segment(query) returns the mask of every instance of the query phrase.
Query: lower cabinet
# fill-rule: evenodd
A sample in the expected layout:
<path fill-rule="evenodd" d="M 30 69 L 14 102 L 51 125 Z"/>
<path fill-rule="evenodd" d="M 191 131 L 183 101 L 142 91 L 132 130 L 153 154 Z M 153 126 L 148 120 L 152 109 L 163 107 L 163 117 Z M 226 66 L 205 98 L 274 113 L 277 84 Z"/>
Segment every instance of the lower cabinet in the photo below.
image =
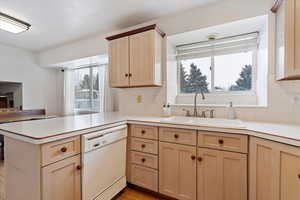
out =
<path fill-rule="evenodd" d="M 145 167 L 133 164 L 131 164 L 131 183 L 132 183 L 141 187 L 157 192 L 158 190 L 158 174 L 157 170 L 152 169 Z"/>
<path fill-rule="evenodd" d="M 249 168 L 250 176 L 250 190 L 249 194 L 250 200 L 300 200 L 300 148 L 282 144 L 262 139 L 251 137 L 250 140 L 250 170 Z"/>
<path fill-rule="evenodd" d="M 81 188 L 80 155 L 76 155 L 78 156 L 71 157 L 58 162 L 47 166 L 42 169 L 42 200 L 81 200 Z"/>
<path fill-rule="evenodd" d="M 204 148 L 198 148 L 197 181 L 197 200 L 247 200 L 247 154 L 235 153 L 229 152 Z"/>
<path fill-rule="evenodd" d="M 196 169 L 197 171 L 196 162 L 196 147 L 184 145 L 175 144 L 160 142 L 159 145 L 159 192 L 165 195 L 182 200 L 196 200 Z"/>

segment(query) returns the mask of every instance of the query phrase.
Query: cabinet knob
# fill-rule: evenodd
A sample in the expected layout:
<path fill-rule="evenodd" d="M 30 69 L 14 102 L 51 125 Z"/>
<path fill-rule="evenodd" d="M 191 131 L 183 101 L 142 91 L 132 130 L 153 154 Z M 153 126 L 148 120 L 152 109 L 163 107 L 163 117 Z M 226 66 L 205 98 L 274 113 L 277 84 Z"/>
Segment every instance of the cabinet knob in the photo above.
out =
<path fill-rule="evenodd" d="M 299 180 L 300 178 L 300 173 L 298 176 Z"/>
<path fill-rule="evenodd" d="M 81 170 L 82 168 L 81 164 L 80 166 L 79 164 L 76 168 L 77 170 Z"/>
<path fill-rule="evenodd" d="M 67 147 L 63 147 L 60 149 L 62 150 L 60 151 L 64 153 L 67 152 Z"/>
<path fill-rule="evenodd" d="M 147 131 L 143 130 L 142 129 L 141 134 L 145 134 L 146 132 Z"/>
<path fill-rule="evenodd" d="M 198 157 L 198 161 L 201 162 L 202 162 L 203 158 L 202 160 L 202 157 Z"/>
<path fill-rule="evenodd" d="M 218 144 L 222 144 L 220 145 L 224 144 L 224 140 L 220 139 L 218 142 L 220 143 Z"/>
<path fill-rule="evenodd" d="M 130 76 L 126 73 L 125 76 L 126 77 Z"/>
<path fill-rule="evenodd" d="M 142 144 L 141 147 L 144 148 L 147 146 L 144 144 Z"/>
<path fill-rule="evenodd" d="M 129 73 L 129 77 L 132 77 L 132 75 L 133 74 Z"/>
<path fill-rule="evenodd" d="M 144 163 L 146 160 L 147 159 L 143 158 L 140 160 Z"/>
<path fill-rule="evenodd" d="M 174 136 L 175 139 L 178 139 L 179 137 L 178 133 L 177 135 L 176 133 Z"/>
<path fill-rule="evenodd" d="M 197 159 L 196 158 L 196 156 L 192 155 L 191 158 L 193 160 Z"/>

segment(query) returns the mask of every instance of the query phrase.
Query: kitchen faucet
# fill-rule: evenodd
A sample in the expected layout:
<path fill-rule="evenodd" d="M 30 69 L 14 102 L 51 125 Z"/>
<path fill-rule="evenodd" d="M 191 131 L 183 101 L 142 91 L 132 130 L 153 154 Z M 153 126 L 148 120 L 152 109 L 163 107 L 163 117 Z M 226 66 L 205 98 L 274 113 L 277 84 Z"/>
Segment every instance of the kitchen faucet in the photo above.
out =
<path fill-rule="evenodd" d="M 197 105 L 197 97 L 199 93 L 198 91 L 196 91 L 194 97 L 194 112 L 193 116 L 196 117 L 198 116 Z M 201 92 L 202 98 L 202 100 L 205 100 L 205 96 L 203 91 L 201 87 L 200 90 L 200 94 Z"/>

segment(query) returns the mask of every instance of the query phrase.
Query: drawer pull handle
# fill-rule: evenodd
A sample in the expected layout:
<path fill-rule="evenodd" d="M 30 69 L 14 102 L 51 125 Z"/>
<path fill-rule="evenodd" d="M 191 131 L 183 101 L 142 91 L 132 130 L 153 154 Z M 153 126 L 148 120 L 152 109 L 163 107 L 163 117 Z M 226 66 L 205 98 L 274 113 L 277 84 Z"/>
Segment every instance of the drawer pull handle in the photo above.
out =
<path fill-rule="evenodd" d="M 221 139 L 218 141 L 220 145 L 223 145 L 224 144 L 224 140 Z"/>
<path fill-rule="evenodd" d="M 60 151 L 64 153 L 67 152 L 67 147 L 63 147 L 60 149 L 62 150 Z"/>
<path fill-rule="evenodd" d="M 177 135 L 176 133 L 174 136 L 175 139 L 178 139 L 179 137 L 178 133 Z"/>
<path fill-rule="evenodd" d="M 79 164 L 76 168 L 77 170 L 81 170 L 82 168 L 81 164 L 80 166 Z"/>
<path fill-rule="evenodd" d="M 147 146 L 144 144 L 142 144 L 141 147 L 144 148 Z"/>
<path fill-rule="evenodd" d="M 146 132 L 147 131 L 143 130 L 142 129 L 141 134 L 145 134 Z"/>
<path fill-rule="evenodd" d="M 143 163 L 147 161 L 145 160 L 147 159 L 143 158 L 141 160 Z"/>
<path fill-rule="evenodd" d="M 198 161 L 201 162 L 202 162 L 203 158 L 202 160 L 202 157 L 198 157 Z"/>
<path fill-rule="evenodd" d="M 197 159 L 196 158 L 196 156 L 192 155 L 191 158 L 193 160 Z"/>

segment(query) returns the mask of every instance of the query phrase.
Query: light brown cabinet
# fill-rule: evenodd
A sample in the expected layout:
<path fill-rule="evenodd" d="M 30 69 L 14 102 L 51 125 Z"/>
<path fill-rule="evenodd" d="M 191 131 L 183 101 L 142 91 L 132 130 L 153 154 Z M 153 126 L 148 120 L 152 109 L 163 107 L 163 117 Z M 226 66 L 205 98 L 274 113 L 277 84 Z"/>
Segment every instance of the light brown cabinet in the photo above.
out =
<path fill-rule="evenodd" d="M 183 145 L 160 142 L 159 145 L 159 192 L 165 195 L 176 198 L 182 200 L 196 200 L 196 173 L 196 147 L 194 147 Z"/>
<path fill-rule="evenodd" d="M 253 137 L 251 137 L 250 140 L 250 190 L 249 194 L 250 200 L 300 200 L 300 148 L 295 147 Z"/>
<path fill-rule="evenodd" d="M 110 41 L 108 45 L 109 65 L 109 81 L 110 87 L 129 87 L 129 38 L 127 37 L 123 37 L 125 38 L 121 38 L 114 40 Z"/>
<path fill-rule="evenodd" d="M 161 86 L 162 83 L 161 76 L 162 38 L 165 34 L 158 29 L 156 25 L 152 25 L 144 28 L 113 36 L 108 37 L 109 61 L 109 78 L 110 86 L 117 88 L 152 86 Z"/>
<path fill-rule="evenodd" d="M 248 136 L 245 135 L 231 134 L 222 133 L 205 131 L 198 131 L 198 146 L 201 147 L 211 148 L 220 150 L 238 152 L 243 153 L 247 153 L 248 151 Z"/>
<path fill-rule="evenodd" d="M 132 183 L 141 187 L 154 191 L 158 192 L 158 174 L 157 170 L 152 169 L 147 167 L 139 166 L 140 165 L 131 164 L 131 183 Z"/>
<path fill-rule="evenodd" d="M 72 157 L 50 165 L 46 167 L 42 168 L 42 199 L 45 200 L 67 200 L 65 199 L 72 200 L 81 200 L 81 181 L 80 168 L 81 170 L 80 161 L 80 156 L 78 155 L 73 157 Z"/>
<path fill-rule="evenodd" d="M 39 145 L 6 137 L 5 139 L 6 145 L 6 162 L 5 160 L 6 175 L 5 179 L 6 183 L 6 198 L 12 200 L 26 199 L 35 200 L 81 200 L 81 157 L 80 138 L 79 136 Z M 26 156 L 19 157 L 24 154 Z"/>
<path fill-rule="evenodd" d="M 215 150 L 204 148 L 198 148 L 197 181 L 197 200 L 247 200 L 247 155 L 245 154 L 228 152 L 224 151 Z"/>
<path fill-rule="evenodd" d="M 277 0 L 272 10 L 276 15 L 276 75 L 277 80 L 293 80 L 300 79 L 300 0 Z"/>
<path fill-rule="evenodd" d="M 126 174 L 128 182 L 143 188 L 156 192 L 158 192 L 158 131 L 158 127 L 147 126 L 137 125 L 130 125 L 129 130 L 129 135 L 128 144 L 129 150 L 127 154 L 127 167 Z"/>

